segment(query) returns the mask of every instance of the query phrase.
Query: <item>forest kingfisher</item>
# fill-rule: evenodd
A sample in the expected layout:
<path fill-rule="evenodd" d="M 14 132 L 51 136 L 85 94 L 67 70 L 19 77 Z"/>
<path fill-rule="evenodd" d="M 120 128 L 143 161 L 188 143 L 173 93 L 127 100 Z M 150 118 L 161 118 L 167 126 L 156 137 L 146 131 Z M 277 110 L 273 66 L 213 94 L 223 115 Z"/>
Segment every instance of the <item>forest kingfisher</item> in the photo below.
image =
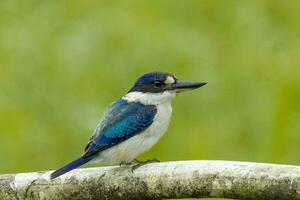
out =
<path fill-rule="evenodd" d="M 53 172 L 49 177 L 53 179 L 78 167 L 86 163 L 115 164 L 128 164 L 135 161 L 136 165 L 133 166 L 132 170 L 146 163 L 153 162 L 159 160 L 154 159 L 146 161 L 140 161 L 135 159 L 141 154 L 151 148 L 162 136 L 167 129 L 169 124 L 172 112 L 171 102 L 178 93 L 198 88 L 206 84 L 202 82 L 194 82 L 178 80 L 174 75 L 162 72 L 151 72 L 140 77 L 126 95 L 112 103 L 107 109 L 102 119 L 96 128 L 86 147 L 82 156 L 59 169 Z"/>

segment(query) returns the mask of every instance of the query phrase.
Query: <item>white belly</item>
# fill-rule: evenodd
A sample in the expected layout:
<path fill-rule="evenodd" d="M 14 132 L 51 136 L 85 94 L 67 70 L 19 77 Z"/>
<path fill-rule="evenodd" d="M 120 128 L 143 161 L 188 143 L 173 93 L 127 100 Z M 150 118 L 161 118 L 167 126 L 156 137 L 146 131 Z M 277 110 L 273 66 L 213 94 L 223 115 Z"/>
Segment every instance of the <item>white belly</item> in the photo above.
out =
<path fill-rule="evenodd" d="M 171 102 L 166 102 L 157 106 L 157 113 L 154 119 L 152 124 L 143 132 L 134 136 L 119 144 L 101 152 L 97 158 L 93 159 L 90 163 L 100 163 L 106 165 L 120 164 L 122 162 L 130 162 L 141 154 L 150 149 L 154 144 L 158 142 L 158 141 L 166 131 L 168 127 L 171 117 L 172 111 Z"/>

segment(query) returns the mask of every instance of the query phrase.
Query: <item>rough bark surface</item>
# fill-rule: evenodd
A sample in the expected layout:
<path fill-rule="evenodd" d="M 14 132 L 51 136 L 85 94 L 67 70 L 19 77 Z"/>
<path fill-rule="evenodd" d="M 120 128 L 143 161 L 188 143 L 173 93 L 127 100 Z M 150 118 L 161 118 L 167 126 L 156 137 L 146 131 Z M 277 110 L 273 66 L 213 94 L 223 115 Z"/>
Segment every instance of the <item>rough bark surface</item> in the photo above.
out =
<path fill-rule="evenodd" d="M 88 168 L 75 170 L 54 180 L 49 180 L 49 174 L 52 172 L 40 172 L 0 175 L 0 200 L 13 199 L 17 200 L 30 199 L 52 199 L 50 200 L 72 199 L 140 199 L 184 198 L 219 197 L 237 199 L 300 199 L 300 167 L 296 166 L 256 163 L 225 161 L 180 161 L 176 162 L 168 162 L 148 164 L 139 168 L 132 174 L 130 166 L 114 167 Z"/>

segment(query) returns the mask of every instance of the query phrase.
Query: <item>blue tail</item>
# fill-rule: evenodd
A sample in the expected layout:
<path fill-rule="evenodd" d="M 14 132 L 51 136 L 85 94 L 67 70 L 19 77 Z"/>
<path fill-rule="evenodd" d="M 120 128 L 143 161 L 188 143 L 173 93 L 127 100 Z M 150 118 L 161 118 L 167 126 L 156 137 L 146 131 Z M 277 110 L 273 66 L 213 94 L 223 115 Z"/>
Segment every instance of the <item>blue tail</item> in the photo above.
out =
<path fill-rule="evenodd" d="M 68 164 L 67 164 L 61 168 L 57 170 L 52 173 L 51 172 L 50 179 L 52 179 L 56 178 L 78 167 L 86 163 L 92 159 L 94 157 L 81 157 L 73 161 Z"/>

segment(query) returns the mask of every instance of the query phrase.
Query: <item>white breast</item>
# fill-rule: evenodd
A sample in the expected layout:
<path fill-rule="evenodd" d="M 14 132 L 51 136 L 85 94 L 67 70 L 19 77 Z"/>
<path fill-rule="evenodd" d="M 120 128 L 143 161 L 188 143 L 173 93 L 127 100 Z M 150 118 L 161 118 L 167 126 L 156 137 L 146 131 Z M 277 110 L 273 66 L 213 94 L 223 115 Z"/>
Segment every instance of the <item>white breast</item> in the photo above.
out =
<path fill-rule="evenodd" d="M 153 145 L 157 143 L 158 141 L 166 131 L 168 127 L 171 118 L 172 110 L 171 104 L 171 100 L 167 101 L 160 102 L 157 106 L 157 113 L 154 118 L 153 122 L 145 131 L 130 138 L 123 142 L 104 151 L 100 153 L 99 157 L 91 161 L 90 163 L 99 163 L 108 165 L 117 164 L 121 162 L 130 162 L 141 154 L 150 149 Z"/>

